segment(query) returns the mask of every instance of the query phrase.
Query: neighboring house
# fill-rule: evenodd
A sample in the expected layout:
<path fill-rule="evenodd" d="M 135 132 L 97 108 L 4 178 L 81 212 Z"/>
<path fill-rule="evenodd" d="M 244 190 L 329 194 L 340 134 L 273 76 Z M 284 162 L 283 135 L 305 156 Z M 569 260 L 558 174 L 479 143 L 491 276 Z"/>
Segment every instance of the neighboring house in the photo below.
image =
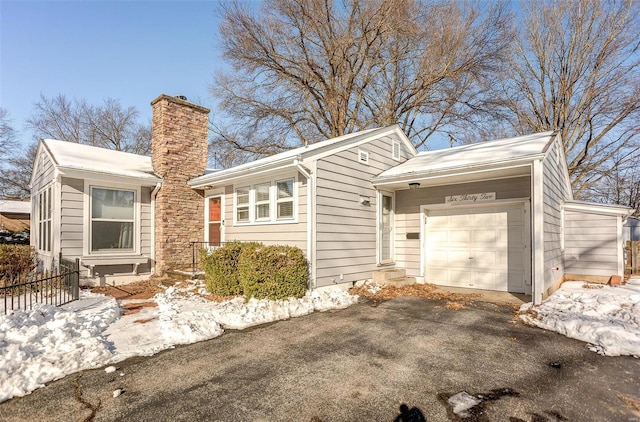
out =
<path fill-rule="evenodd" d="M 374 270 L 401 269 L 418 280 L 443 285 L 526 293 L 539 302 L 566 278 L 581 277 L 607 281 L 611 275 L 622 275 L 622 224 L 631 211 L 627 208 L 574 201 L 559 134 L 550 132 L 418 154 L 398 126 L 362 131 L 310 145 L 224 170 L 206 172 L 208 110 L 179 98 L 163 95 L 153 101 L 152 159 L 97 148 L 44 140 L 40 144 L 32 178 L 34 211 L 44 202 L 43 212 L 33 216 L 32 225 L 45 227 L 35 241 L 46 265 L 52 265 L 59 253 L 68 258 L 79 257 L 92 281 L 104 282 L 127 274 L 162 274 L 169 268 L 191 266 L 191 241 L 204 241 L 214 245 L 233 240 L 295 245 L 303 249 L 310 263 L 310 288 L 349 287 L 356 281 L 371 278 Z"/>
<path fill-rule="evenodd" d="M 629 217 L 625 223 L 623 229 L 623 235 L 624 241 L 640 241 L 640 218 L 634 217 Z"/>
<path fill-rule="evenodd" d="M 7 200 L 0 200 L 0 231 L 23 232 L 30 229 L 30 223 L 31 205 L 29 201 Z"/>

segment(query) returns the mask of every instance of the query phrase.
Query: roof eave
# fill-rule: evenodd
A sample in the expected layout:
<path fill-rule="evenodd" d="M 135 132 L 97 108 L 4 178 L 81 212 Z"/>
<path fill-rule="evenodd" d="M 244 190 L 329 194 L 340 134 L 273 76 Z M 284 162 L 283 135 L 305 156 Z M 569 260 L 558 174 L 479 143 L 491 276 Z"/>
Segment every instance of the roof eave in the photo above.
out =
<path fill-rule="evenodd" d="M 152 186 L 162 181 L 162 178 L 150 174 L 147 176 L 137 176 L 91 170 L 72 167 L 58 166 L 57 168 L 61 176 L 85 179 L 87 178 L 92 179 L 96 179 L 115 180 L 128 183 L 146 186 Z"/>

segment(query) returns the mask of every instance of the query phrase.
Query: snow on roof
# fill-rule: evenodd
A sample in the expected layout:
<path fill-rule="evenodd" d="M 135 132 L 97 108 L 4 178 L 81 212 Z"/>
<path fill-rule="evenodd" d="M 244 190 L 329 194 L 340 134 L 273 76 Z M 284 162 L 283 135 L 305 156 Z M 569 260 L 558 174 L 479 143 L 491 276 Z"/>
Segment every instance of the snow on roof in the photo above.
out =
<path fill-rule="evenodd" d="M 192 179 L 190 185 L 198 185 L 202 183 L 207 183 L 219 178 L 233 175 L 251 169 L 267 166 L 281 162 L 291 161 L 300 156 L 303 158 L 307 155 L 312 155 L 322 149 L 333 146 L 336 144 L 374 132 L 388 130 L 394 128 L 394 126 L 389 127 L 370 129 L 344 135 L 334 138 L 286 151 L 263 158 L 209 174 Z"/>
<path fill-rule="evenodd" d="M 4 213 L 31 214 L 31 201 L 4 200 L 0 200 L 0 212 Z"/>
<path fill-rule="evenodd" d="M 389 178 L 412 174 L 424 174 L 473 166 L 512 161 L 529 157 L 532 158 L 545 152 L 548 145 L 555 137 L 552 131 L 529 135 L 489 141 L 445 149 L 430 151 L 424 151 L 402 164 L 387 170 L 378 176 L 378 179 Z"/>
<path fill-rule="evenodd" d="M 159 177 L 154 173 L 150 157 L 81 144 L 44 138 L 43 142 L 51 154 L 57 166 L 62 169 L 69 169 L 78 170 L 90 173 L 96 173 L 145 179 L 152 181 L 160 181 Z"/>

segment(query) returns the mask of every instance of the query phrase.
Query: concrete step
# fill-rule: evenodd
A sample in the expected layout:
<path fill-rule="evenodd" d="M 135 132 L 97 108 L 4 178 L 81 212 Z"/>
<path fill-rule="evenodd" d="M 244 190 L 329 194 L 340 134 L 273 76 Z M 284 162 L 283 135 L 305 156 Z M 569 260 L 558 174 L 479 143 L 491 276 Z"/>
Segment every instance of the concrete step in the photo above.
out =
<path fill-rule="evenodd" d="M 400 287 L 402 286 L 414 284 L 416 283 L 416 281 L 415 277 L 399 277 L 397 278 L 389 279 L 382 282 L 380 284 L 388 286 Z"/>
<path fill-rule="evenodd" d="M 375 283 L 384 284 L 388 280 L 396 279 L 406 277 L 406 270 L 399 268 L 390 268 L 386 269 L 377 270 L 372 272 L 372 279 Z"/>

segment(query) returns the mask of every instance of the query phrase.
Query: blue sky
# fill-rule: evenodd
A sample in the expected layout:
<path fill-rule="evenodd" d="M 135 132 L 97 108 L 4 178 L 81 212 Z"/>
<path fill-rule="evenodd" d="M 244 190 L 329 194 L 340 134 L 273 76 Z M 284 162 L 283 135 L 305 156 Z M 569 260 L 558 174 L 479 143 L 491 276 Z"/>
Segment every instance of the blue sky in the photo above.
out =
<path fill-rule="evenodd" d="M 69 98 L 83 98 L 92 104 L 98 104 L 107 98 L 119 99 L 123 107 L 135 106 L 144 122 L 151 119 L 150 102 L 160 94 L 185 95 L 192 101 L 212 108 L 213 102 L 208 90 L 214 71 L 222 65 L 217 40 L 216 1 L 12 1 L 0 0 L 0 106 L 8 110 L 15 129 L 20 130 L 20 138 L 25 145 L 32 141 L 32 135 L 24 126 L 24 122 L 30 115 L 41 93 L 48 97 L 64 94 Z"/>

